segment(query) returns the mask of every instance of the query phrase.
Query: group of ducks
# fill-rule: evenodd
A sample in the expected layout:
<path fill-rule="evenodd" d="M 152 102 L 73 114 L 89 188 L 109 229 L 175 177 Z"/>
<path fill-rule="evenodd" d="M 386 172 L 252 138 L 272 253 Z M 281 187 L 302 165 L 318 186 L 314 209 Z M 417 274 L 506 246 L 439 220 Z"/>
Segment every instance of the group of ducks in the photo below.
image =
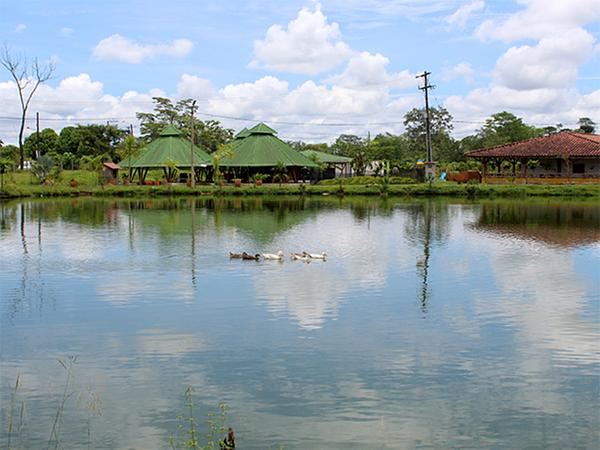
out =
<path fill-rule="evenodd" d="M 280 250 L 276 253 L 262 253 L 250 254 L 246 252 L 238 253 L 229 252 L 230 259 L 254 260 L 257 261 L 261 259 L 268 260 L 276 260 L 283 261 L 284 255 L 283 251 Z M 290 253 L 291 260 L 298 260 L 306 262 L 309 262 L 314 259 L 319 260 L 326 260 L 327 256 L 326 252 L 318 253 L 310 253 L 304 251 L 300 253 Z"/>

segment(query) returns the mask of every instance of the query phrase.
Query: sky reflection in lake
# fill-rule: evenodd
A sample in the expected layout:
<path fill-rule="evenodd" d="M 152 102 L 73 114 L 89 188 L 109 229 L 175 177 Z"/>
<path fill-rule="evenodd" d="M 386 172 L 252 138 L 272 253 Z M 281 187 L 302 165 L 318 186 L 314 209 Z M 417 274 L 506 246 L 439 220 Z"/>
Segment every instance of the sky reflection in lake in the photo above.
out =
<path fill-rule="evenodd" d="M 6 443 L 12 386 L 19 374 L 22 385 L 14 399 L 27 405 L 22 429 L 10 439 L 29 449 L 46 445 L 66 375 L 56 359 L 78 354 L 73 389 L 80 394 L 93 390 L 103 402 L 103 416 L 94 416 L 75 395 L 66 408 L 62 440 L 67 448 L 86 447 L 88 417 L 93 448 L 162 448 L 177 425 L 177 415 L 184 411 L 183 391 L 189 383 L 196 389 L 197 411 L 200 417 L 222 400 L 231 406 L 230 420 L 245 448 L 263 448 L 281 443 L 288 448 L 556 447 L 597 447 L 599 443 L 600 291 L 599 211 L 596 204 L 556 202 L 455 204 L 437 201 L 382 201 L 378 199 L 189 199 L 124 201 L 80 199 L 2 204 L 0 210 L 1 359 L 0 372 L 2 416 L 1 444 Z M 327 251 L 327 261 L 230 261 L 228 251 L 269 252 Z"/>

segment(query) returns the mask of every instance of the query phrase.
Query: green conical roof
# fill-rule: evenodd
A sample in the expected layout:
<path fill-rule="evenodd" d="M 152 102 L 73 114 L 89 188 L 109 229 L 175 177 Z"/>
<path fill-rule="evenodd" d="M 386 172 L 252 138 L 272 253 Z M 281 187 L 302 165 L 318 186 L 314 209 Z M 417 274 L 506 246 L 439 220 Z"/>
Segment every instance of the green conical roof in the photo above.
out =
<path fill-rule="evenodd" d="M 235 139 L 232 146 L 233 153 L 233 157 L 229 158 L 224 158 L 219 165 L 226 167 L 275 167 L 280 161 L 287 167 L 308 167 L 313 168 L 318 166 L 312 161 L 275 136 L 276 132 L 266 125 L 261 123 L 247 131 L 248 135 L 242 139 Z"/>
<path fill-rule="evenodd" d="M 324 163 L 340 164 L 341 163 L 350 163 L 352 160 L 352 158 L 336 155 L 331 154 L 314 150 L 305 150 L 300 152 L 305 156 L 312 160 L 315 156 L 319 162 Z"/>
<path fill-rule="evenodd" d="M 183 134 L 182 132 L 173 125 L 169 123 L 162 131 L 159 136 L 163 137 L 172 136 L 182 136 Z"/>
<path fill-rule="evenodd" d="M 247 128 L 243 128 L 242 130 L 235 135 L 235 139 L 242 139 L 250 135 L 250 133 L 248 129 Z"/>
<path fill-rule="evenodd" d="M 191 167 L 191 142 L 184 137 L 182 132 L 172 125 L 167 125 L 158 138 L 151 142 L 142 153 L 131 165 L 133 168 L 141 168 L 166 167 L 173 163 L 179 168 Z M 211 165 L 211 158 L 208 153 L 197 146 L 194 146 L 194 166 Z"/>
<path fill-rule="evenodd" d="M 248 133 L 253 134 L 269 134 L 273 135 L 277 134 L 277 132 L 262 122 L 252 128 L 248 130 Z"/>

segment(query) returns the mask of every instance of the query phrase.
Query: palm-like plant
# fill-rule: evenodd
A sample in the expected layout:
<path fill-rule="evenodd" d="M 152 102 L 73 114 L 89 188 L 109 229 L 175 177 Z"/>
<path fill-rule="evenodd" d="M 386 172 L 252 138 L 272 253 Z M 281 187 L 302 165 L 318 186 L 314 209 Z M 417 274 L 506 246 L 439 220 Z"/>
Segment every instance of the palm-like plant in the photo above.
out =
<path fill-rule="evenodd" d="M 282 161 L 279 161 L 275 167 L 273 169 L 274 174 L 273 177 L 273 181 L 278 182 L 280 187 L 281 187 L 282 183 L 287 181 L 289 178 L 288 174 L 287 167 Z"/>

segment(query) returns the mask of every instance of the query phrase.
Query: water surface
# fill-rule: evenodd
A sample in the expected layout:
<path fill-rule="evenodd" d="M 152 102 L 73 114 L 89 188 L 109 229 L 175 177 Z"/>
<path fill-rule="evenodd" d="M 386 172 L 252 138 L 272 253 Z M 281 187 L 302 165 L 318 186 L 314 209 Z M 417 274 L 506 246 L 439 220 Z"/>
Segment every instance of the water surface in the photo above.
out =
<path fill-rule="evenodd" d="M 73 199 L 0 204 L 0 379 L 2 418 L 0 446 L 6 447 L 11 409 L 13 418 L 12 447 L 45 449 L 66 380 L 66 370 L 56 361 L 77 355 L 59 437 L 64 448 L 165 448 L 185 408 L 184 391 L 189 384 L 194 387 L 195 413 L 199 422 L 223 400 L 230 408 L 228 423 L 236 429 L 239 448 L 429 448 L 433 447 L 556 448 L 597 448 L 600 444 L 600 279 L 600 215 L 597 204 L 555 201 L 459 203 L 368 199 L 177 199 L 125 200 Z M 230 261 L 228 251 L 269 252 L 327 251 L 328 261 Z M 21 385 L 13 396 L 17 376 Z"/>

